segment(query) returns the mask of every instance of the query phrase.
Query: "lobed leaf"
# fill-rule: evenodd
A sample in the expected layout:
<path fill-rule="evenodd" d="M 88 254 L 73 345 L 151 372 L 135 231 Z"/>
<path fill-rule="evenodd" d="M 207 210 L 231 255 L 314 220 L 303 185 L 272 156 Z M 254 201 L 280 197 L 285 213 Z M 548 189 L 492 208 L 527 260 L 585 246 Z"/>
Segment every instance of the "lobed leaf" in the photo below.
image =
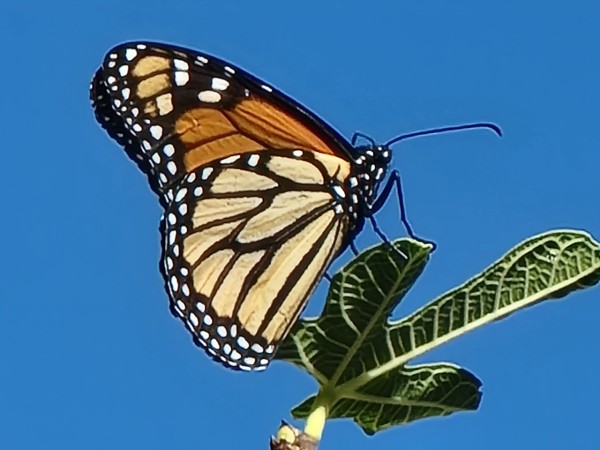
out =
<path fill-rule="evenodd" d="M 325 309 L 320 317 L 301 320 L 280 347 L 276 358 L 289 361 L 309 372 L 320 384 L 320 392 L 303 402 L 293 410 L 294 417 L 306 418 L 316 407 L 325 407 L 330 418 L 343 417 L 354 419 L 368 435 L 394 425 L 407 423 L 421 418 L 447 415 L 460 410 L 474 410 L 479 406 L 481 381 L 464 369 L 447 363 L 407 366 L 409 361 L 425 352 L 473 329 L 545 300 L 560 298 L 573 291 L 596 284 L 600 279 L 600 245 L 585 232 L 566 230 L 544 233 L 521 243 L 488 268 L 462 285 L 444 294 L 404 319 L 392 322 L 387 319 L 424 269 L 431 251 L 430 244 L 405 239 L 394 242 L 395 251 L 388 243 L 366 250 L 333 277 Z"/>

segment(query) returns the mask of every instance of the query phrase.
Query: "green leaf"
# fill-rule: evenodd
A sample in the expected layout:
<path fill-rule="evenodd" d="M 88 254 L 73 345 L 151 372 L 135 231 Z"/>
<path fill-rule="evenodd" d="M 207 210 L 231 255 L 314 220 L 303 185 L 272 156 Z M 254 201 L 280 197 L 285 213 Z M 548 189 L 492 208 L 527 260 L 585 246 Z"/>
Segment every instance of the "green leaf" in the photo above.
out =
<path fill-rule="evenodd" d="M 298 365 L 316 378 L 320 385 L 319 393 L 300 404 L 292 412 L 297 418 L 306 418 L 317 408 L 325 408 L 329 418 L 343 417 L 352 418 L 369 434 L 388 427 L 427 417 L 448 415 L 456 411 L 477 409 L 481 396 L 479 379 L 464 369 L 446 363 L 406 366 L 410 360 L 472 329 L 507 316 L 519 309 L 547 300 L 561 297 L 572 291 L 596 284 L 600 278 L 600 246 L 587 233 L 567 230 L 544 233 L 520 244 L 483 272 L 457 288 L 441 296 L 402 320 L 389 322 L 388 317 L 424 269 L 431 249 L 430 245 L 405 239 L 393 243 L 400 253 L 386 244 L 367 250 L 352 261 L 333 278 L 325 308 L 320 318 L 304 319 L 298 323 L 280 348 L 277 357 Z M 409 257 L 403 259 L 400 252 Z"/>
<path fill-rule="evenodd" d="M 475 376 L 463 369 L 447 363 L 408 367 L 389 373 L 385 376 L 375 378 L 358 389 L 347 397 L 342 397 L 332 405 L 329 414 L 329 418 L 353 418 L 368 435 L 397 424 L 402 424 L 427 417 L 444 416 L 460 410 L 476 410 L 481 398 L 480 387 L 481 383 Z M 297 418 L 308 418 L 318 397 L 312 396 L 293 409 L 292 414 Z"/>

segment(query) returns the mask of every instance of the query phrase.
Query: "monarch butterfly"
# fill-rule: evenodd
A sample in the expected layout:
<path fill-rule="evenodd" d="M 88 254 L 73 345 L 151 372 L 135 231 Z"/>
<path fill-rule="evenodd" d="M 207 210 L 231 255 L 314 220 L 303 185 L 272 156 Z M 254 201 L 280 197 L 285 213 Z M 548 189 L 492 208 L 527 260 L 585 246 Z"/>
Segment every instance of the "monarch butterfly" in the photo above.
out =
<path fill-rule="evenodd" d="M 399 174 L 394 170 L 378 196 L 380 184 L 386 176 L 391 156 L 389 146 L 399 138 L 382 145 L 354 146 L 357 135 L 350 142 L 313 113 L 278 90 L 236 66 L 209 55 L 170 45 L 146 42 L 125 43 L 110 50 L 91 82 L 91 99 L 97 120 L 138 165 L 165 210 L 161 220 L 162 252 L 161 267 L 173 314 L 182 320 L 200 346 L 216 360 L 233 369 L 264 370 L 301 313 L 308 298 L 332 261 L 351 243 L 364 224 L 380 208 L 394 186 L 399 187 Z M 401 207 L 403 222 L 408 226 Z"/>

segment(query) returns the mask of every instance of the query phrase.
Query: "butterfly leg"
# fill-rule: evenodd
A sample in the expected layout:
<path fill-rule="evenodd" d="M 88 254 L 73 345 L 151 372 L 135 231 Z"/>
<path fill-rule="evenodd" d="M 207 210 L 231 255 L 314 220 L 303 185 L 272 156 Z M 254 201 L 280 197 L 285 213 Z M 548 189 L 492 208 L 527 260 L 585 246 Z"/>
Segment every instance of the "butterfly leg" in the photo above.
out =
<path fill-rule="evenodd" d="M 405 260 L 408 260 L 408 256 L 403 252 L 392 245 L 391 241 L 389 239 L 385 234 L 379 227 L 373 215 L 372 214 L 369 218 L 374 231 L 380 238 L 384 243 L 390 246 L 392 250 Z"/>
<path fill-rule="evenodd" d="M 407 216 L 402 189 L 401 181 L 399 172 L 397 170 L 393 170 L 390 175 L 380 194 L 370 208 L 372 222 L 375 231 L 379 236 L 380 232 L 377 228 L 372 215 L 381 209 L 389 197 L 395 187 L 398 200 L 401 221 L 405 228 L 409 237 L 415 240 L 432 245 L 434 251 L 437 246 L 435 242 L 418 237 L 413 231 L 412 227 L 409 222 Z"/>

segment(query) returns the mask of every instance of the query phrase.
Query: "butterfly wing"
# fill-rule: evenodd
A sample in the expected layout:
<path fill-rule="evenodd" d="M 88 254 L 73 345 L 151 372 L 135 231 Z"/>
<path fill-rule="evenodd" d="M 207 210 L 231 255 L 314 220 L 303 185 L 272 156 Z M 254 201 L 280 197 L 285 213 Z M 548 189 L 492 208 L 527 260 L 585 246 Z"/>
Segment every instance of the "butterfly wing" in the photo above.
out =
<path fill-rule="evenodd" d="M 97 119 L 113 138 L 123 145 L 129 155 L 149 178 L 151 187 L 159 196 L 163 205 L 168 204 L 167 191 L 180 180 L 182 176 L 207 163 L 234 154 L 275 149 L 303 149 L 347 159 L 352 147 L 342 136 L 312 113 L 281 92 L 242 70 L 214 57 L 178 47 L 154 43 L 127 43 L 110 50 L 92 83 L 91 96 Z"/>
<path fill-rule="evenodd" d="M 229 367 L 249 370 L 264 368 L 306 304 L 308 298 L 330 263 L 348 242 L 353 225 L 345 190 L 352 170 L 347 143 L 337 132 L 290 98 L 240 69 L 208 55 L 162 44 L 132 43 L 118 46 L 109 53 L 93 80 L 91 94 L 97 119 L 147 176 L 166 211 L 162 223 L 163 253 L 162 270 L 174 313 L 184 321 L 198 343 L 214 357 Z"/>
<path fill-rule="evenodd" d="M 335 189 L 323 183 L 337 169 L 334 158 L 308 156 L 301 152 L 295 156 L 288 152 L 274 151 L 267 154 L 249 153 L 235 155 L 199 169 L 186 176 L 176 191 L 174 201 L 167 210 L 164 221 L 163 270 L 175 314 L 181 318 L 201 346 L 216 359 L 231 367 L 249 370 L 266 367 L 275 350 L 298 317 L 313 289 L 342 246 L 349 223 Z"/>

